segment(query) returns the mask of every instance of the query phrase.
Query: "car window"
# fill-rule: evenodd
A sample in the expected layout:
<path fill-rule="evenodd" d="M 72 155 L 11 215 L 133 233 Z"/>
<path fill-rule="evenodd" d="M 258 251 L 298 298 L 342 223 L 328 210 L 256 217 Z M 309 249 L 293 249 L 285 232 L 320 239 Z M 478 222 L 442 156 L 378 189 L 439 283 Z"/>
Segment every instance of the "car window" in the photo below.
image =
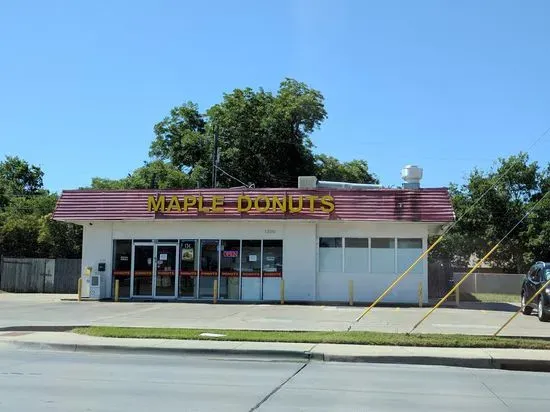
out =
<path fill-rule="evenodd" d="M 532 271 L 531 272 L 530 277 L 533 282 L 538 282 L 540 279 L 540 274 L 541 270 L 540 268 L 536 268 Z"/>
<path fill-rule="evenodd" d="M 550 280 L 550 268 L 544 270 L 543 279 L 541 280 L 546 281 Z"/>

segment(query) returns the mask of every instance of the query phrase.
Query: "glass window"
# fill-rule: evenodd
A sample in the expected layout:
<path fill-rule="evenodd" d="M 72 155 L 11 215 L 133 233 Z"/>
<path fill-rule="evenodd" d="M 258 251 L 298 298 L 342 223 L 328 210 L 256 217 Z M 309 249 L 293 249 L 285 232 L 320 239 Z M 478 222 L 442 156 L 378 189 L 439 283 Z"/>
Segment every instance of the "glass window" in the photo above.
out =
<path fill-rule="evenodd" d="M 283 242 L 282 240 L 263 240 L 263 277 L 282 277 L 282 264 Z"/>
<path fill-rule="evenodd" d="M 260 300 L 261 296 L 261 240 L 242 240 L 241 267 L 241 299 L 246 300 Z"/>
<path fill-rule="evenodd" d="M 397 240 L 398 248 L 401 249 L 422 249 L 422 239 L 418 238 L 403 238 Z"/>
<path fill-rule="evenodd" d="M 135 254 L 134 261 L 134 285 L 133 296 L 151 296 L 152 292 L 153 276 L 154 246 L 149 244 L 145 245 L 135 245 L 134 250 Z"/>
<path fill-rule="evenodd" d="M 179 283 L 179 291 L 178 295 L 182 297 L 194 297 L 196 285 L 198 269 L 198 265 L 197 240 L 182 240 L 180 243 L 181 257 Z"/>
<path fill-rule="evenodd" d="M 241 258 L 242 272 L 242 277 L 260 277 L 261 263 L 260 256 L 261 258 L 261 240 L 242 240 L 242 254 Z"/>
<path fill-rule="evenodd" d="M 395 238 L 371 238 L 371 271 L 374 273 L 395 273 Z"/>
<path fill-rule="evenodd" d="M 319 270 L 322 272 L 342 272 L 342 238 L 336 237 L 321 237 L 319 240 Z"/>
<path fill-rule="evenodd" d="M 408 269 L 419 257 L 423 253 L 422 238 L 402 238 L 397 240 L 397 272 L 402 273 Z M 409 272 L 413 274 L 421 274 L 424 270 L 424 264 L 422 260 Z"/>
<path fill-rule="evenodd" d="M 263 270 L 262 287 L 262 300 L 278 300 L 281 296 L 280 292 L 281 280 L 283 273 L 283 240 L 268 239 L 263 241 L 263 262 L 262 266 Z"/>
<path fill-rule="evenodd" d="M 113 297 L 115 284 L 114 280 L 119 280 L 119 297 L 126 298 L 130 297 L 130 282 L 131 276 L 130 276 L 132 256 L 132 240 L 114 240 L 114 253 L 113 276 Z"/>
<path fill-rule="evenodd" d="M 240 255 L 240 240 L 222 240 L 221 245 L 221 261 L 220 294 L 220 298 L 232 299 L 239 300 L 239 277 Z"/>
<path fill-rule="evenodd" d="M 534 282 L 540 282 L 541 278 L 540 277 L 542 270 L 543 269 L 537 268 L 536 268 L 532 275 L 532 278 Z"/>
<path fill-rule="evenodd" d="M 201 240 L 200 262 L 199 285 L 199 298 L 209 298 L 213 297 L 214 287 L 214 282 L 218 277 L 219 249 L 219 240 Z"/>
<path fill-rule="evenodd" d="M 546 269 L 544 273 L 544 280 L 546 281 L 550 280 L 550 269 Z"/>
<path fill-rule="evenodd" d="M 344 248 L 344 272 L 349 273 L 367 273 L 369 270 L 368 265 L 369 249 L 368 251 L 369 243 L 368 238 L 345 238 Z"/>

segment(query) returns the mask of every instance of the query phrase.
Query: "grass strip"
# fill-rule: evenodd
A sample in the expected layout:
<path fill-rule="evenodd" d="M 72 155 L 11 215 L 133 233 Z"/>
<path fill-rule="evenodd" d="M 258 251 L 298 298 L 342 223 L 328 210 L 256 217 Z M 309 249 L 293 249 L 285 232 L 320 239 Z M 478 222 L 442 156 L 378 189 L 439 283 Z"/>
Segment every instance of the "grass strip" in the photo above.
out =
<path fill-rule="evenodd" d="M 259 342 L 286 342 L 309 343 L 353 344 L 364 345 L 405 346 L 434 347 L 491 348 L 550 349 L 550 340 L 538 338 L 517 338 L 456 334 L 416 334 L 390 333 L 363 331 L 333 331 L 329 332 L 317 331 L 276 331 L 200 329 L 168 328 L 136 328 L 124 327 L 92 326 L 73 329 L 73 332 L 91 336 L 121 338 L 146 338 L 192 340 L 254 341 Z M 203 333 L 217 334 L 224 335 L 219 337 L 202 336 Z"/>

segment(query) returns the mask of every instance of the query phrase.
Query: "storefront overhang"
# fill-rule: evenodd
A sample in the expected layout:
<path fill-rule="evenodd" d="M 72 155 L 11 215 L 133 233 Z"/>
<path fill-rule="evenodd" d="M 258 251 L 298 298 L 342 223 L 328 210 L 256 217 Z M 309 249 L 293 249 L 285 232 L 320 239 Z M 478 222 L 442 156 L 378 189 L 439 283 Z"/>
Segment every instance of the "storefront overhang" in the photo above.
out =
<path fill-rule="evenodd" d="M 147 221 L 186 220 L 274 220 L 341 221 L 423 222 L 438 225 L 454 221 L 454 214 L 448 191 L 444 188 L 410 190 L 396 189 L 353 190 L 299 189 L 279 189 L 246 190 L 240 189 L 153 190 L 69 190 L 63 191 L 53 216 L 55 220 L 79 223 L 98 221 Z"/>

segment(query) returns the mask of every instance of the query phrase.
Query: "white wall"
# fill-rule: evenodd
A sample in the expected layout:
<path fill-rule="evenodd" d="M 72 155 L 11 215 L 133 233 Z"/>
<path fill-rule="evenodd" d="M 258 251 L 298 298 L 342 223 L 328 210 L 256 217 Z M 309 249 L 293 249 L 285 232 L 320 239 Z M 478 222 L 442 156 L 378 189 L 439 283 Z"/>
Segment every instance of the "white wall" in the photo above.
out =
<path fill-rule="evenodd" d="M 289 222 L 286 227 L 283 248 L 283 265 L 285 285 L 285 300 L 315 301 L 316 297 L 316 253 L 317 249 L 316 232 L 316 225 L 313 223 L 297 222 Z"/>
<path fill-rule="evenodd" d="M 369 271 L 364 273 L 345 273 L 341 271 L 329 272 L 317 271 L 318 301 L 347 301 L 349 297 L 349 279 L 354 281 L 354 302 L 373 302 L 401 273 L 396 260 L 394 273 L 378 273 L 373 270 L 372 260 L 369 266 Z M 384 237 L 397 238 L 423 238 L 423 251 L 427 244 L 428 226 L 420 223 L 394 223 L 370 222 L 360 223 L 320 222 L 318 226 L 318 237 L 359 237 L 380 238 Z M 405 277 L 385 298 L 382 302 L 405 303 L 418 303 L 418 288 L 421 281 L 423 289 L 423 300 L 426 304 L 428 298 L 427 275 L 427 259 L 423 259 L 418 265 L 416 270 Z M 418 250 L 413 257 L 409 250 L 399 250 L 400 255 L 407 255 L 413 261 L 422 253 Z"/>
<path fill-rule="evenodd" d="M 101 274 L 101 280 L 104 284 L 102 298 L 110 298 L 112 286 L 112 257 L 113 253 L 112 249 L 113 245 L 112 238 L 112 224 L 108 222 L 93 222 L 92 224 L 86 223 L 83 224 L 83 239 L 82 262 L 82 273 L 85 273 L 86 266 L 92 267 L 92 275 Z M 99 263 L 106 263 L 105 272 L 99 274 L 98 269 Z"/>
<path fill-rule="evenodd" d="M 373 301 L 399 274 L 397 267 L 394 273 L 362 273 L 318 272 L 318 237 L 401 237 L 422 238 L 426 249 L 428 228 L 426 224 L 368 222 L 358 223 L 286 221 L 267 221 L 170 221 L 136 222 L 127 221 L 82 223 L 84 228 L 84 243 L 82 259 L 82 270 L 91 265 L 96 273 L 99 262 L 106 262 L 105 297 L 111 297 L 112 244 L 115 239 L 283 239 L 283 276 L 285 283 L 285 300 L 290 301 L 348 301 L 348 280 L 354 280 L 355 301 Z M 390 302 L 417 302 L 418 283 L 422 281 L 424 301 L 427 302 L 427 260 L 423 260 L 420 273 L 411 274 L 383 301 Z M 280 279 L 275 278 L 266 278 L 263 290 L 264 299 L 279 300 Z"/>

